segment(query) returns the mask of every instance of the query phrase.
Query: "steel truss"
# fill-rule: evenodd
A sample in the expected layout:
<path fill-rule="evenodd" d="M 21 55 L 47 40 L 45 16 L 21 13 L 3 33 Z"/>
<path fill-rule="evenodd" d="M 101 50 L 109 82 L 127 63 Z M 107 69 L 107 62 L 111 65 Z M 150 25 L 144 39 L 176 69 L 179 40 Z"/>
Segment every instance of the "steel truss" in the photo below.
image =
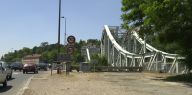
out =
<path fill-rule="evenodd" d="M 120 28 L 116 26 L 112 26 L 108 27 L 106 24 L 102 33 L 101 44 L 101 54 L 107 58 L 108 62 L 109 65 L 115 67 L 142 67 L 145 69 L 143 70 L 152 71 L 158 71 L 170 73 L 186 73 L 186 67 L 178 62 L 181 59 L 185 59 L 182 57 L 180 57 L 176 54 L 172 54 L 168 53 L 158 50 L 145 42 L 144 40 L 139 37 L 136 31 L 137 30 L 134 30 L 130 32 L 120 33 L 121 35 L 118 34 L 120 30 Z"/>

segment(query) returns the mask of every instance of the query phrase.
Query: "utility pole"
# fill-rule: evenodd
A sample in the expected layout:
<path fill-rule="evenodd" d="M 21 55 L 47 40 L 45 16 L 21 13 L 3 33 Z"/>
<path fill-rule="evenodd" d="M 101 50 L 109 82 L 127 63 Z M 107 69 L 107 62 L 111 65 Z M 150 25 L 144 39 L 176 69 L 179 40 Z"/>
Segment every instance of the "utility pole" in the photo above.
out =
<path fill-rule="evenodd" d="M 58 51 L 57 60 L 57 64 L 60 64 L 59 55 L 60 57 L 60 27 L 61 13 L 61 0 L 59 0 L 59 16 L 58 21 L 59 19 L 58 24 Z M 60 74 L 61 73 L 60 66 L 58 66 L 57 69 L 57 74 Z"/>
<path fill-rule="evenodd" d="M 58 21 L 59 19 L 58 24 L 58 56 L 60 53 L 60 25 L 61 13 L 61 0 L 59 0 L 59 17 Z"/>

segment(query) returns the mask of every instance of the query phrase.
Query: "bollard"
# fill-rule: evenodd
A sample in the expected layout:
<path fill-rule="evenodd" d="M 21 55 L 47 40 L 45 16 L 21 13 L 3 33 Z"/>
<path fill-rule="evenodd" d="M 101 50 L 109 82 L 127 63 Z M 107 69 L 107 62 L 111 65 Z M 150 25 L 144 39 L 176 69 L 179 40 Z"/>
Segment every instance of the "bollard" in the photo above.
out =
<path fill-rule="evenodd" d="M 57 69 L 57 74 L 61 74 L 61 70 L 59 66 Z"/>

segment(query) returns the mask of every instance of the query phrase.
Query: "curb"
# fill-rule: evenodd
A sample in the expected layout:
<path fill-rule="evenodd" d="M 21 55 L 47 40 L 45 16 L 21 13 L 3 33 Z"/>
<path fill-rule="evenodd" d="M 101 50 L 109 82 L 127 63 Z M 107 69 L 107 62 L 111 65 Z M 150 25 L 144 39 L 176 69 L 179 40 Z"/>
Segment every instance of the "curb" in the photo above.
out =
<path fill-rule="evenodd" d="M 16 95 L 23 95 L 25 90 L 28 89 L 29 84 L 33 78 L 35 76 L 33 76 L 29 78 L 23 88 L 22 87 Z"/>

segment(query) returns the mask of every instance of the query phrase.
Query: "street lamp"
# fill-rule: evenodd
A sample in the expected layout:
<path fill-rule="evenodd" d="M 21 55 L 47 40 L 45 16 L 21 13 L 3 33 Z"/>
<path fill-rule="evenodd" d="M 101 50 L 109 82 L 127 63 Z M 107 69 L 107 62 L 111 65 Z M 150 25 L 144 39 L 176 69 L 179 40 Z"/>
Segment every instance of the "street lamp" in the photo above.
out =
<path fill-rule="evenodd" d="M 65 27 L 64 40 L 64 45 L 66 45 L 66 35 L 67 37 L 66 30 L 66 22 L 67 18 L 63 16 L 64 17 L 60 17 L 65 19 Z"/>

